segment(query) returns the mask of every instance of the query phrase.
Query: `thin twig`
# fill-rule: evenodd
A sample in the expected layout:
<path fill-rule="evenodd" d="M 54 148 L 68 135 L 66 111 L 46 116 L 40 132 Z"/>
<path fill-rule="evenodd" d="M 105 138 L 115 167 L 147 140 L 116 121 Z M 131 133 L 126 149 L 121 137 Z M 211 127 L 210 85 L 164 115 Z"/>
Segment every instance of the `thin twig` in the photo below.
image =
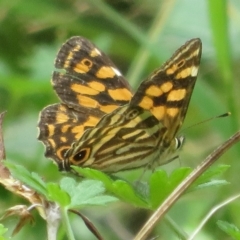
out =
<path fill-rule="evenodd" d="M 6 156 L 5 155 L 4 138 L 3 140 L 2 125 L 4 116 L 6 112 L 2 112 L 1 114 L 0 112 L 0 160 L 4 160 Z"/>
<path fill-rule="evenodd" d="M 142 240 L 146 239 L 158 222 L 162 219 L 164 215 L 189 186 L 207 169 L 222 155 L 231 147 L 240 140 L 240 131 L 239 131 L 231 137 L 214 151 L 195 169 L 193 171 L 188 177 L 181 182 L 178 186 L 171 194 L 154 213 L 142 228 L 139 232 L 134 239 L 135 240 Z"/>
<path fill-rule="evenodd" d="M 200 231 L 204 225 L 210 218 L 213 214 L 221 208 L 235 200 L 240 197 L 240 194 L 239 194 L 235 196 L 234 196 L 230 198 L 229 198 L 221 203 L 217 205 L 213 208 L 212 209 L 207 215 L 201 222 L 199 225 L 191 235 L 188 239 L 189 240 L 193 240 L 195 237 Z"/>
<path fill-rule="evenodd" d="M 178 239 L 188 239 L 188 234 L 181 229 L 177 223 L 167 214 L 164 218 L 164 220 L 163 218 L 165 224 L 169 226 L 168 227 L 180 238 Z"/>
<path fill-rule="evenodd" d="M 10 174 L 9 170 L 4 166 L 3 161 L 5 160 L 6 156 L 4 142 L 4 140 L 2 128 L 3 119 L 6 112 L 2 112 L 1 114 L 0 112 L 0 178 L 3 179 L 9 178 Z"/>

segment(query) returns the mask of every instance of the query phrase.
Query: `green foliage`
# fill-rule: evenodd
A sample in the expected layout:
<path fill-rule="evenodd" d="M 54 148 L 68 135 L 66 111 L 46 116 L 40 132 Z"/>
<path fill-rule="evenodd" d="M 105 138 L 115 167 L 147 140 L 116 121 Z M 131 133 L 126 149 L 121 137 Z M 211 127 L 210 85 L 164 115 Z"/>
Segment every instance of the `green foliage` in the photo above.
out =
<path fill-rule="evenodd" d="M 13 164 L 8 162 L 6 164 L 14 178 L 18 179 L 32 189 L 36 191 L 44 197 L 46 201 L 51 201 L 56 203 L 60 206 L 61 212 L 63 215 L 61 220 L 65 222 L 64 226 L 70 226 L 69 219 L 67 216 L 67 210 L 72 209 L 82 209 L 89 206 L 106 205 L 119 199 L 132 205 L 139 208 L 144 208 L 153 210 L 157 208 L 191 172 L 191 168 L 179 168 L 175 170 L 169 175 L 163 170 L 159 170 L 152 173 L 148 183 L 144 185 L 140 182 L 137 182 L 133 185 L 126 181 L 114 178 L 94 169 L 86 168 L 73 167 L 75 171 L 85 178 L 89 178 L 94 180 L 85 180 L 83 179 L 79 182 L 69 177 L 62 178 L 59 184 L 51 182 L 47 183 L 42 180 L 37 173 L 30 173 L 27 169 L 22 166 Z M 219 166 L 208 170 L 199 178 L 198 183 L 193 184 L 192 189 L 196 189 L 204 187 L 217 186 L 227 183 L 224 181 L 211 180 L 225 171 L 229 166 Z M 114 196 L 104 195 L 106 190 Z M 65 227 L 67 232 L 71 231 L 69 227 Z"/>
<path fill-rule="evenodd" d="M 49 199 L 53 199 L 63 206 L 71 206 L 73 197 L 61 183 L 65 181 L 71 183 L 69 179 L 64 180 L 50 160 L 45 160 L 43 146 L 36 140 L 38 115 L 42 108 L 52 103 L 59 102 L 50 84 L 51 74 L 54 69 L 54 59 L 60 45 L 70 37 L 76 35 L 81 35 L 88 38 L 109 55 L 114 62 L 127 78 L 134 89 L 155 69 L 161 65 L 178 47 L 191 38 L 200 37 L 203 43 L 203 51 L 200 72 L 189 107 L 184 125 L 189 126 L 229 110 L 233 114 L 228 118 L 213 120 L 207 123 L 198 125 L 181 131 L 186 137 L 186 143 L 180 155 L 181 165 L 194 167 L 217 146 L 239 129 L 240 110 L 239 80 L 239 37 L 240 29 L 239 24 L 240 2 L 235 0 L 225 1 L 169 1 L 109 1 L 93 0 L 89 1 L 43 0 L 30 1 L 26 0 L 13 1 L 1 0 L 0 5 L 1 13 L 0 26 L 0 111 L 7 110 L 5 121 L 3 126 L 7 156 L 12 163 L 12 173 L 18 168 L 16 177 Z M 111 211 L 125 229 L 135 229 L 136 221 L 127 221 L 132 216 L 138 216 L 138 208 L 127 209 L 123 202 L 146 209 L 154 209 L 188 173 L 187 169 L 173 171 L 176 167 L 175 163 L 164 167 L 166 171 L 159 171 L 150 176 L 147 183 L 137 183 L 135 187 L 123 180 L 113 180 L 108 176 L 98 172 L 91 172 L 91 175 L 96 174 L 96 179 L 100 180 L 109 192 L 121 200 L 118 204 L 118 208 Z M 223 164 L 218 170 L 224 173 L 224 180 L 213 180 L 218 176 L 217 172 L 203 174 L 190 188 L 187 195 L 172 208 L 170 214 L 184 229 L 193 229 L 200 216 L 216 203 L 229 196 L 231 192 L 239 191 L 239 148 L 233 148 L 219 160 L 232 166 L 225 173 Z M 109 207 L 104 210 L 94 211 L 86 207 L 84 200 L 80 198 L 79 203 L 105 233 L 105 239 L 116 239 L 120 237 L 111 228 L 103 223 L 109 221 L 108 214 L 110 207 L 104 194 L 97 194 L 102 189 L 98 182 L 90 184 L 97 191 L 91 190 L 89 206 L 95 205 L 95 199 L 100 206 L 106 203 Z M 22 203 L 22 200 L 0 187 L 0 205 L 6 208 Z M 199 238 L 206 239 L 214 239 L 223 232 L 214 228 L 218 216 L 213 216 Z M 221 218 L 240 226 L 237 206 L 221 209 Z M 42 234 L 36 234 L 36 227 L 23 230 L 13 239 L 23 239 L 27 237 L 34 239 L 42 239 Z M 136 181 L 143 171 L 141 170 L 117 174 L 130 182 Z M 171 235 L 169 229 L 159 223 L 156 229 L 157 233 L 161 232 L 162 239 L 174 239 L 175 235 Z M 78 226 L 78 239 L 92 239 L 92 235 L 82 226 Z M 37 221 L 36 226 L 41 230 L 46 227 L 44 222 Z M 75 182 L 74 191 L 81 190 L 81 182 Z M 144 224 L 142 218 L 137 218 L 139 226 Z M 9 230 L 14 223 L 10 222 L 6 225 Z M 15 164 L 20 164 L 28 170 L 23 169 Z"/>
<path fill-rule="evenodd" d="M 52 182 L 46 183 L 40 178 L 38 174 L 34 173 L 30 173 L 27 169 L 20 165 L 16 165 L 9 163 L 6 164 L 10 170 L 13 176 L 17 179 L 31 188 L 35 190 L 40 194 L 44 196 L 46 200 L 53 201 L 57 203 L 62 207 L 67 209 L 76 208 L 82 208 L 87 206 L 98 205 L 104 205 L 110 202 L 116 201 L 117 199 L 111 196 L 104 195 L 105 189 L 101 183 L 97 181 L 89 180 L 85 180 L 78 183 L 73 179 L 68 177 L 61 178 L 60 184 L 54 183 Z"/>
<path fill-rule="evenodd" d="M 121 179 L 114 180 L 109 176 L 99 171 L 89 168 L 85 168 L 73 167 L 75 171 L 84 177 L 101 181 L 109 192 L 113 194 L 123 201 L 124 201 L 133 205 L 140 208 L 156 209 L 170 194 L 189 174 L 192 170 L 189 168 L 180 168 L 176 169 L 168 176 L 165 170 L 161 170 L 155 171 L 150 177 L 149 182 L 145 185 L 141 184 L 141 182 L 136 182 L 135 186 Z M 220 186 L 227 184 L 226 180 L 214 180 L 214 178 L 218 176 L 230 167 L 225 165 L 223 166 L 221 165 L 216 167 L 208 169 L 192 186 L 190 190 L 194 190 L 205 187 Z"/>
<path fill-rule="evenodd" d="M 116 201 L 118 199 L 111 196 L 104 195 L 105 189 L 103 185 L 99 182 L 91 180 L 85 180 L 80 183 L 77 184 L 73 179 L 69 178 L 63 178 L 60 183 L 61 188 L 65 190 L 69 195 L 71 198 L 71 202 L 68 207 L 69 208 L 83 208 L 84 206 L 91 205 L 105 205 L 108 203 Z"/>
<path fill-rule="evenodd" d="M 147 203 L 141 195 L 134 191 L 133 187 L 125 181 L 121 180 L 115 180 L 111 179 L 111 177 L 107 175 L 102 172 L 92 169 L 88 168 L 83 168 L 73 167 L 75 171 L 76 171 L 82 176 L 92 179 L 98 180 L 102 182 L 107 190 L 123 200 L 124 201 L 139 207 L 147 207 L 148 205 Z"/>
<path fill-rule="evenodd" d="M 189 190 L 190 191 L 200 189 L 207 187 L 214 186 L 220 186 L 225 185 L 230 183 L 225 180 L 212 180 L 215 178 L 220 175 L 222 175 L 225 171 L 229 169 L 230 166 L 228 165 L 219 165 L 210 168 L 199 177 L 192 185 Z"/>
<path fill-rule="evenodd" d="M 49 200 L 57 202 L 61 207 L 64 207 L 70 204 L 70 198 L 66 191 L 62 190 L 58 184 L 53 183 L 49 183 L 47 184 L 48 196 Z"/>
<path fill-rule="evenodd" d="M 222 230 L 233 239 L 238 240 L 240 240 L 240 232 L 239 228 L 238 228 L 233 224 L 231 224 L 225 221 L 218 220 L 217 223 L 218 227 Z"/>
<path fill-rule="evenodd" d="M 158 171 L 157 171 L 151 176 L 150 181 L 150 195 L 151 205 L 153 209 L 157 208 L 159 205 L 178 185 L 190 172 L 192 170 L 189 168 L 178 168 L 180 169 L 175 169 L 171 174 L 170 176 L 167 176 L 166 172 L 162 170 Z"/>
<path fill-rule="evenodd" d="M 33 189 L 34 189 L 39 193 L 43 195 L 47 196 L 46 185 L 40 177 L 35 173 L 31 173 L 24 167 L 20 165 L 16 165 L 12 163 L 8 162 L 5 163 L 5 164 L 10 170 L 14 178 L 20 180 L 21 182 L 26 184 Z"/>
<path fill-rule="evenodd" d="M 5 228 L 1 223 L 0 226 L 0 240 L 6 240 L 8 239 L 3 236 L 7 231 L 9 229 Z"/>

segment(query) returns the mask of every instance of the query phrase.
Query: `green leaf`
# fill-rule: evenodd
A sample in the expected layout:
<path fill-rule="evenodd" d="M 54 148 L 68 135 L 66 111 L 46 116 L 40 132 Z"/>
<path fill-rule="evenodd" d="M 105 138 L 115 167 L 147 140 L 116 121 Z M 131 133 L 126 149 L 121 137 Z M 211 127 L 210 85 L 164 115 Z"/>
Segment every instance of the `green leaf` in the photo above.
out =
<path fill-rule="evenodd" d="M 191 168 L 187 167 L 180 167 L 182 168 L 175 169 L 171 174 L 169 178 L 170 184 L 172 189 L 174 188 L 188 176 L 192 170 Z"/>
<path fill-rule="evenodd" d="M 164 170 L 160 170 L 153 173 L 151 176 L 149 186 L 150 184 L 150 196 L 151 208 L 154 209 L 158 207 L 163 201 L 178 185 L 190 172 L 192 170 L 189 168 L 181 168 L 174 170 L 170 176 L 168 178 L 167 174 Z"/>
<path fill-rule="evenodd" d="M 168 194 L 169 192 L 169 180 L 167 174 L 164 170 L 161 170 L 154 172 L 151 177 L 150 180 L 149 185 L 150 183 L 150 200 L 152 207 L 152 208 L 156 208 L 159 204 L 159 203 L 163 201 Z"/>
<path fill-rule="evenodd" d="M 225 180 L 212 180 L 209 182 L 207 182 L 199 185 L 195 187 L 194 186 L 194 190 L 204 189 L 205 188 L 215 186 L 213 187 L 227 185 L 230 183 Z"/>
<path fill-rule="evenodd" d="M 93 180 L 83 180 L 82 182 L 78 183 L 73 179 L 68 177 L 66 177 L 61 180 L 60 185 L 61 189 L 65 191 L 69 194 L 71 198 L 71 202 L 68 207 L 69 208 L 80 208 L 84 206 L 91 205 L 104 205 L 104 204 L 118 200 L 116 197 L 108 196 L 102 194 L 106 191 L 105 190 L 103 183 L 99 181 Z"/>
<path fill-rule="evenodd" d="M 156 209 L 167 197 L 191 172 L 191 168 L 179 168 L 173 171 L 169 177 L 164 170 L 155 171 L 150 177 L 149 186 L 144 186 L 144 191 L 138 187 L 139 183 L 135 188 L 130 184 L 123 180 L 115 180 L 111 179 L 111 177 L 100 171 L 88 168 L 83 168 L 73 167 L 76 171 L 85 177 L 90 178 L 101 181 L 105 186 L 107 190 L 115 195 L 122 200 L 135 206 L 146 208 Z M 200 177 L 191 188 L 195 190 L 212 186 L 217 186 L 229 184 L 224 180 L 211 180 L 212 178 L 217 176 L 225 171 L 230 167 L 227 165 L 222 165 L 210 169 L 200 176 Z"/>
<path fill-rule="evenodd" d="M 103 183 L 99 181 L 93 180 L 84 180 L 84 181 L 78 184 L 76 188 L 75 194 L 72 196 L 71 207 L 81 207 L 81 205 L 102 205 L 107 203 L 110 202 L 119 200 L 115 197 L 104 195 L 102 194 L 106 191 L 105 190 Z"/>
<path fill-rule="evenodd" d="M 1 224 L 0 225 L 0 235 L 2 235 L 7 232 L 8 229 L 6 228 Z"/>
<path fill-rule="evenodd" d="M 92 198 L 96 197 L 98 195 L 103 194 L 105 190 L 104 186 L 101 182 L 93 180 L 85 180 L 81 182 L 76 186 L 74 194 L 72 195 L 71 202 L 71 206 L 74 207 L 80 206 L 83 205 L 90 205 L 93 203 L 90 203 Z"/>
<path fill-rule="evenodd" d="M 115 194 L 121 199 L 126 202 L 138 207 L 149 208 L 149 205 L 146 199 L 143 199 L 134 189 L 130 184 L 122 180 L 117 180 L 113 182 L 113 193 Z"/>
<path fill-rule="evenodd" d="M 239 228 L 238 228 L 234 225 L 224 221 L 219 220 L 218 222 L 217 220 L 217 223 L 218 227 L 234 239 L 236 240 L 240 240 L 240 232 Z"/>
<path fill-rule="evenodd" d="M 79 208 L 84 206 L 85 205 L 105 205 L 112 202 L 118 201 L 118 198 L 117 198 L 113 196 L 105 195 L 102 195 L 98 196 L 92 197 L 84 201 L 80 202 L 77 198 L 77 197 L 73 199 L 73 200 L 70 207 L 73 208 Z"/>
<path fill-rule="evenodd" d="M 36 182 L 40 185 L 41 185 L 42 188 L 46 189 L 46 184 L 38 174 L 34 172 L 32 172 L 31 175 Z"/>
<path fill-rule="evenodd" d="M 81 175 L 87 178 L 88 178 L 101 181 L 102 182 L 103 182 L 106 188 L 106 189 L 110 190 L 112 186 L 113 180 L 107 175 L 100 171 L 94 169 L 88 168 L 83 168 L 72 166 L 72 168 L 78 172 Z"/>
<path fill-rule="evenodd" d="M 15 178 L 19 180 L 31 188 L 35 190 L 39 193 L 45 196 L 47 196 L 46 185 L 42 179 L 35 173 L 30 173 L 27 169 L 20 165 L 18 165 L 8 162 L 5 163 L 5 164 L 9 169 L 11 173 L 14 177 Z"/>
<path fill-rule="evenodd" d="M 77 184 L 75 180 L 73 178 L 69 177 L 65 177 L 61 179 L 60 184 L 61 189 L 67 192 L 71 198 L 75 193 L 76 191 L 76 186 Z"/>
<path fill-rule="evenodd" d="M 201 175 L 192 185 L 189 189 L 188 192 L 202 188 L 213 186 L 219 186 L 228 184 L 228 182 L 224 180 L 218 180 L 212 179 L 218 177 L 219 175 L 224 173 L 230 166 L 228 165 L 219 165 L 210 168 Z"/>
<path fill-rule="evenodd" d="M 73 167 L 76 171 L 85 177 L 101 181 L 104 185 L 106 189 L 107 190 L 115 195 L 122 200 L 135 206 L 147 208 L 149 208 L 149 205 L 146 199 L 143 199 L 134 189 L 130 184 L 122 180 L 115 180 L 115 181 L 109 176 L 104 173 L 94 169 L 86 168 Z"/>
<path fill-rule="evenodd" d="M 71 201 L 69 196 L 65 191 L 61 189 L 59 185 L 55 183 L 48 183 L 47 185 L 48 195 L 48 199 L 52 201 L 56 201 L 60 206 L 65 207 L 69 205 Z"/>

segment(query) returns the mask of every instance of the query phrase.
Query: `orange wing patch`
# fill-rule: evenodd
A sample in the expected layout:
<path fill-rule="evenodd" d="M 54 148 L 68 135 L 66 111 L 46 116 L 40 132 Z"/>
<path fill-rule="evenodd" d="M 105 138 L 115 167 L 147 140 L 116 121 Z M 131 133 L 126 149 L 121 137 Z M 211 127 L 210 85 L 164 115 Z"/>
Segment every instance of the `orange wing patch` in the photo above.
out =
<path fill-rule="evenodd" d="M 41 113 L 38 126 L 40 131 L 39 138 L 46 146 L 46 156 L 54 159 L 58 164 L 60 170 L 70 170 L 72 165 L 88 166 L 108 172 L 113 172 L 135 168 L 148 165 L 150 161 L 154 162 L 156 156 L 165 158 L 168 152 L 176 149 L 176 145 L 180 140 L 175 138 L 178 130 L 184 120 L 196 79 L 201 55 L 201 39 L 192 39 L 177 50 L 175 54 L 161 67 L 155 71 L 144 81 L 140 85 L 137 91 L 133 96 L 130 85 L 109 58 L 87 39 L 80 37 L 73 37 L 63 44 L 57 55 L 55 63 L 56 68 L 64 71 L 54 71 L 52 78 L 52 85 L 62 103 L 47 106 Z M 156 162 L 162 164 L 168 159 L 160 160 Z"/>
<path fill-rule="evenodd" d="M 120 106 L 128 103 L 132 96 L 132 92 L 130 86 L 108 57 L 97 48 L 91 42 L 84 38 L 80 37 L 73 37 L 63 44 L 57 55 L 55 62 L 55 67 L 65 71 L 54 71 L 52 78 L 52 85 L 62 103 L 51 105 L 42 110 L 38 126 L 40 131 L 38 139 L 42 141 L 46 147 L 46 151 L 45 155 L 54 159 L 57 163 L 61 164 L 64 159 L 65 152 L 70 148 L 72 144 L 82 136 L 86 129 L 94 127 L 105 114 L 113 111 Z M 109 92 L 109 86 L 111 86 L 111 90 Z"/>

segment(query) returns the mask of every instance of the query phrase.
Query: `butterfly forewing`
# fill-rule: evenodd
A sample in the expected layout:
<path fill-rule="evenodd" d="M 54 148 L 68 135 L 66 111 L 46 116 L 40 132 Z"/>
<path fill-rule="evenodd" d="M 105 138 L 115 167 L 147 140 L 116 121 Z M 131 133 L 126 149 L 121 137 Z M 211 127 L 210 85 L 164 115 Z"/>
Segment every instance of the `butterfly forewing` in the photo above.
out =
<path fill-rule="evenodd" d="M 54 88 L 61 100 L 69 106 L 77 110 L 83 107 L 101 112 L 103 114 L 111 112 L 119 106 L 126 104 L 131 100 L 132 94 L 129 84 L 123 77 L 120 72 L 106 55 L 97 48 L 96 46 L 86 39 L 81 37 L 72 37 L 63 45 L 58 54 L 55 63 L 55 67 L 59 69 L 64 69 L 66 73 L 61 73 L 57 71 L 53 72 L 52 82 Z"/>
<path fill-rule="evenodd" d="M 192 39 L 176 51 L 174 55 L 159 69 L 154 72 L 148 79 L 142 82 L 132 99 L 130 104 L 134 106 L 139 106 L 151 112 L 162 124 L 162 125 L 168 129 L 168 133 L 169 138 L 173 138 L 179 128 L 182 124 L 185 117 L 188 106 L 196 80 L 201 56 L 201 43 L 200 39 Z"/>
<path fill-rule="evenodd" d="M 60 166 L 64 160 L 64 155 L 74 142 L 80 138 L 85 130 L 95 126 L 102 117 L 107 113 L 111 112 L 120 106 L 128 103 L 132 96 L 131 90 L 128 83 L 108 57 L 97 48 L 88 40 L 82 37 L 73 37 L 63 44 L 57 55 L 55 62 L 55 67 L 61 71 L 54 71 L 52 78 L 52 85 L 62 103 L 48 106 L 41 112 L 38 126 L 40 131 L 38 139 L 42 141 L 46 147 L 46 156 L 54 159 Z"/>

